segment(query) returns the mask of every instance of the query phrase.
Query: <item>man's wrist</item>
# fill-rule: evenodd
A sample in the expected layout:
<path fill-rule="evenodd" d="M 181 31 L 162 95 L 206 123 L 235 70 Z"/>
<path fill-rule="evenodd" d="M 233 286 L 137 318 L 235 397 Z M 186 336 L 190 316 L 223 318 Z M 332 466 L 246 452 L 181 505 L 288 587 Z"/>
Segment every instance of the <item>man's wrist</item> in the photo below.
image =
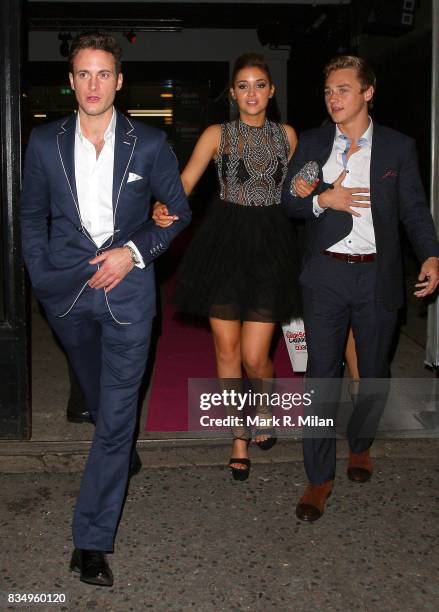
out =
<path fill-rule="evenodd" d="M 135 251 L 130 245 L 126 244 L 122 247 L 127 250 L 130 256 L 132 264 L 134 265 L 138 265 L 140 263 L 141 263 Z"/>
<path fill-rule="evenodd" d="M 312 197 L 313 209 L 314 216 L 318 218 L 319 216 L 325 212 L 325 211 L 326 210 L 319 206 L 318 201 L 318 196 L 316 195 Z"/>
<path fill-rule="evenodd" d="M 320 208 L 324 209 L 328 208 L 328 204 L 325 197 L 326 191 L 324 191 L 317 196 L 317 203 Z"/>

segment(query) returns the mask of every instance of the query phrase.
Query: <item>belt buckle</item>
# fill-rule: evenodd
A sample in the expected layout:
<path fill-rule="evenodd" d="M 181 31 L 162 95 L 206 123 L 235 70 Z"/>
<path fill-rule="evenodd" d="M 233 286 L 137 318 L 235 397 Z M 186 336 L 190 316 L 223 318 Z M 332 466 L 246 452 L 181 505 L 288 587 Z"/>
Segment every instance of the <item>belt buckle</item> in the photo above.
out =
<path fill-rule="evenodd" d="M 347 263 L 352 264 L 356 263 L 356 256 L 351 254 L 348 254 L 347 257 Z"/>

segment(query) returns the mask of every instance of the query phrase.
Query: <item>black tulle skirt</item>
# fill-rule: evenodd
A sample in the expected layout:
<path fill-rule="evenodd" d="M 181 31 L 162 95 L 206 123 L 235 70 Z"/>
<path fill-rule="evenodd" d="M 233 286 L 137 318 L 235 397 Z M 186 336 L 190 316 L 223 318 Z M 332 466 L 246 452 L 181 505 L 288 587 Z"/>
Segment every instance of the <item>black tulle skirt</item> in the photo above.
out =
<path fill-rule="evenodd" d="M 298 281 L 299 265 L 294 228 L 279 206 L 252 207 L 239 205 L 216 198 L 211 204 L 205 220 L 192 241 L 179 267 L 173 301 L 179 311 L 228 320 L 267 322 L 287 321 L 301 312 L 300 295 Z"/>

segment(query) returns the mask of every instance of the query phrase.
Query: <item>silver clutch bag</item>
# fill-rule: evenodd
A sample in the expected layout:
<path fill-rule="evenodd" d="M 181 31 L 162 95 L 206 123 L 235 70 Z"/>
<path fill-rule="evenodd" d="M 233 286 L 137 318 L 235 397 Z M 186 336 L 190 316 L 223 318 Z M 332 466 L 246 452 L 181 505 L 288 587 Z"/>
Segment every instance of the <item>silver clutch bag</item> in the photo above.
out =
<path fill-rule="evenodd" d="M 295 189 L 295 181 L 299 178 L 303 178 L 307 183 L 312 184 L 315 180 L 319 178 L 320 168 L 320 164 L 316 161 L 309 161 L 297 172 L 291 180 L 289 191 L 292 196 L 299 197 Z"/>

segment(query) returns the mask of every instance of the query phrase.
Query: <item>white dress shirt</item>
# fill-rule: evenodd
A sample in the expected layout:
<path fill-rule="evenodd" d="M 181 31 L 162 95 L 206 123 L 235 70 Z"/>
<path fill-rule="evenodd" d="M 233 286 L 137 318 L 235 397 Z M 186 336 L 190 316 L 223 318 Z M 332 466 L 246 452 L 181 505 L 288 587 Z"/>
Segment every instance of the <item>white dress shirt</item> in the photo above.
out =
<path fill-rule="evenodd" d="M 113 181 L 116 113 L 113 107 L 112 118 L 104 134 L 104 145 L 98 157 L 93 143 L 84 136 L 81 129 L 79 112 L 77 117 L 75 137 L 75 174 L 79 208 L 83 225 L 99 248 L 114 232 L 113 201 Z M 125 243 L 133 248 L 141 262 L 138 267 L 145 267 L 142 257 L 132 241 Z"/>
<path fill-rule="evenodd" d="M 370 165 L 373 130 L 373 123 L 370 118 L 369 126 L 362 136 L 360 149 L 346 160 L 346 138 L 337 125 L 334 142 L 330 157 L 323 167 L 323 181 L 332 184 L 346 168 L 347 173 L 342 183 L 344 187 L 360 187 L 370 189 Z M 375 234 L 373 224 L 371 208 L 354 208 L 362 217 L 353 216 L 353 226 L 351 232 L 344 238 L 335 244 L 328 247 L 327 251 L 350 254 L 368 254 L 376 252 Z M 313 196 L 313 212 L 317 217 L 326 210 L 318 205 L 317 196 Z"/>
<path fill-rule="evenodd" d="M 79 112 L 77 118 L 75 140 L 75 171 L 78 200 L 82 223 L 99 248 L 113 233 L 113 206 L 112 197 L 116 114 L 113 108 L 113 115 L 104 135 L 104 145 L 98 157 L 96 155 L 96 149 L 92 142 L 83 135 L 81 130 Z"/>

